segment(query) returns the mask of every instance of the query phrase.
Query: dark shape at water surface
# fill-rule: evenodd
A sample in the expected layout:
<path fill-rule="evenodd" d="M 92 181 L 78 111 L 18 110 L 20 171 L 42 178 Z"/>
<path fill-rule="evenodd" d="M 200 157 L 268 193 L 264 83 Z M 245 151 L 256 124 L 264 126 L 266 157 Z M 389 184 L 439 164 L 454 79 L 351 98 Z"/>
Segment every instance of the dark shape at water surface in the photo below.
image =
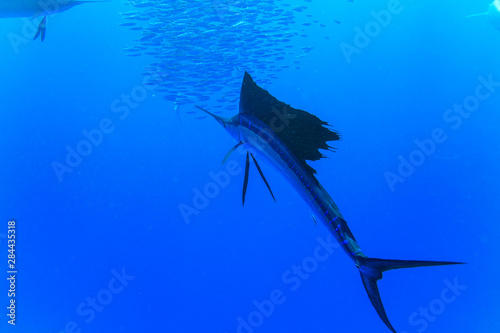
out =
<path fill-rule="evenodd" d="M 21 0 L 0 0 L 0 18 L 31 17 L 29 18 L 43 17 L 38 26 L 33 40 L 36 40 L 40 36 L 41 41 L 44 42 L 46 31 L 46 17 L 49 15 L 54 15 L 68 10 L 78 5 L 88 3 L 92 3 L 109 2 L 106 0 L 84 1 L 72 0 L 57 1 L 49 2 L 51 1 Z"/>
<path fill-rule="evenodd" d="M 337 240 L 348 256 L 352 259 L 359 270 L 364 287 L 373 306 L 381 319 L 392 332 L 396 332 L 386 314 L 378 289 L 377 281 L 381 279 L 383 272 L 394 269 L 459 264 L 459 262 L 437 261 L 391 260 L 367 257 L 362 251 L 334 201 L 314 176 L 316 172 L 306 161 L 315 161 L 325 156 L 318 150 L 331 148 L 326 142 L 340 140 L 338 133 L 328 128 L 328 124 L 317 117 L 305 111 L 293 108 L 275 98 L 268 92 L 258 86 L 247 72 L 245 72 L 240 95 L 240 112 L 232 118 L 223 118 L 202 109 L 216 119 L 238 143 L 226 156 L 224 160 L 238 147 L 245 148 L 253 156 L 266 160 L 284 176 L 309 205 L 314 216 L 318 217 Z M 247 154 L 243 194 L 244 200 L 248 182 L 249 154 Z M 260 167 L 256 164 L 262 177 L 270 189 Z"/>

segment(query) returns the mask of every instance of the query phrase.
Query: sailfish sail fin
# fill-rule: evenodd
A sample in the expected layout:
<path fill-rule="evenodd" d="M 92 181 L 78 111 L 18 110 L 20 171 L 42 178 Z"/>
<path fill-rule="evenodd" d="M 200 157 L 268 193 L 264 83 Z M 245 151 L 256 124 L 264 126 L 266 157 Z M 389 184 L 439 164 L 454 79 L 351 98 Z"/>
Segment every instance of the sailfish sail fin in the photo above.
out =
<path fill-rule="evenodd" d="M 324 156 L 319 150 L 331 150 L 332 148 L 326 143 L 329 141 L 339 140 L 340 136 L 337 132 L 328 128 L 328 123 L 321 120 L 317 117 L 305 111 L 293 108 L 285 103 L 280 101 L 274 97 L 267 91 L 258 86 L 247 72 L 245 72 L 240 95 L 240 114 L 246 114 L 254 116 L 269 126 L 298 159 L 310 174 L 314 176 L 316 172 L 313 168 L 306 163 L 307 160 L 312 161 L 318 160 Z"/>

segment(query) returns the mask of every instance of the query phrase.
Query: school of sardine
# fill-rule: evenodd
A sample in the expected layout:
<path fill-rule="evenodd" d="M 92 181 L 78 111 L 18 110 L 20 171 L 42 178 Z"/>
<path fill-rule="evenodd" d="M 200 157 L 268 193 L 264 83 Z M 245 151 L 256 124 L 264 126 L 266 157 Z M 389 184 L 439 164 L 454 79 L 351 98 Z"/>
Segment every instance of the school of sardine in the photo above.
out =
<path fill-rule="evenodd" d="M 314 20 L 307 12 L 308 8 L 305 4 L 313 0 L 303 0 L 304 5 L 291 6 L 284 1 L 270 0 L 177 0 L 123 0 L 134 9 L 120 14 L 125 18 L 121 26 L 137 31 L 138 36 L 133 45 L 124 49 L 128 56 L 148 56 L 153 60 L 145 69 L 144 76 L 153 77 L 147 84 L 154 85 L 163 98 L 174 103 L 174 107 L 185 104 L 209 105 L 214 111 L 233 110 L 238 100 L 241 76 L 245 70 L 251 72 L 259 72 L 259 83 L 266 84 L 277 78 L 276 74 L 285 69 L 299 69 L 304 58 L 314 48 L 310 46 L 295 46 L 300 38 L 308 37 L 308 30 L 313 26 L 325 29 L 324 24 Z M 308 39 L 303 39 L 298 45 L 303 45 Z"/>

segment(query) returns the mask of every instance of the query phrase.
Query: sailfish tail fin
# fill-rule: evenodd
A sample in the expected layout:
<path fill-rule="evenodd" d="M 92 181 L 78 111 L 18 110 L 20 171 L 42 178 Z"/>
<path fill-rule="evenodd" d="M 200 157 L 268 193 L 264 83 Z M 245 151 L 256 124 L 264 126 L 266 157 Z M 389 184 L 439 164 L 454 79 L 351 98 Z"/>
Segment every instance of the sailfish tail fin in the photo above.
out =
<path fill-rule="evenodd" d="M 384 309 L 378 288 L 377 281 L 381 279 L 383 272 L 394 269 L 419 267 L 430 266 L 450 265 L 455 264 L 464 264 L 460 262 L 430 261 L 400 260 L 393 260 L 362 257 L 358 257 L 358 266 L 365 289 L 371 302 L 381 319 L 392 332 L 396 333 L 396 331 L 391 324 Z"/>

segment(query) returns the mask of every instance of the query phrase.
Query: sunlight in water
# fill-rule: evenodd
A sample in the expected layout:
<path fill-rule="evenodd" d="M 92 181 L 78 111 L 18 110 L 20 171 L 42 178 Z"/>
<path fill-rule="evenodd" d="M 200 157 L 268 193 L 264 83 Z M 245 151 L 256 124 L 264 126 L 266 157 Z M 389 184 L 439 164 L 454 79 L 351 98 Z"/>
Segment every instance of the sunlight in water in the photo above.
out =
<path fill-rule="evenodd" d="M 494 2 L 490 5 L 493 6 L 494 6 L 498 13 L 499 11 L 500 13 L 500 0 L 494 0 Z"/>
<path fill-rule="evenodd" d="M 491 3 L 487 13 L 489 22 L 495 29 L 500 30 L 500 0 L 495 0 L 495 1 Z"/>

